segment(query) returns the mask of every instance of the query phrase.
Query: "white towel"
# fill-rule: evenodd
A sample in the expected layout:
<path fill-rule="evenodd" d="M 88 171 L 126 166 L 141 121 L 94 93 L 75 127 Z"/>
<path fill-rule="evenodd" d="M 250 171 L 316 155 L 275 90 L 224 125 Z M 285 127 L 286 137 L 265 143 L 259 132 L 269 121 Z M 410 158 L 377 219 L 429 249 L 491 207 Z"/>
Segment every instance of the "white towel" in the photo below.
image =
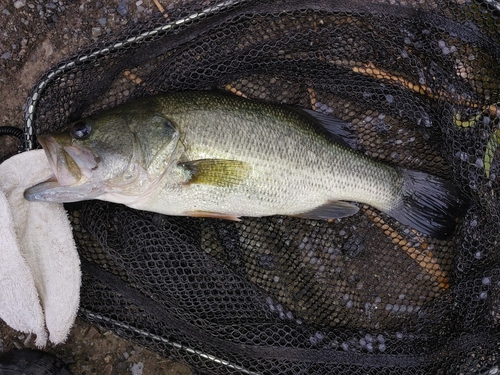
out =
<path fill-rule="evenodd" d="M 35 345 L 42 347 L 46 345 L 47 339 L 56 344 L 64 342 L 75 319 L 78 308 L 81 279 L 80 263 L 67 214 L 61 204 L 38 202 L 27 202 L 22 195 L 26 189 L 51 177 L 52 173 L 43 150 L 36 150 L 19 154 L 0 164 L 0 318 L 13 328 L 22 332 L 37 334 Z"/>

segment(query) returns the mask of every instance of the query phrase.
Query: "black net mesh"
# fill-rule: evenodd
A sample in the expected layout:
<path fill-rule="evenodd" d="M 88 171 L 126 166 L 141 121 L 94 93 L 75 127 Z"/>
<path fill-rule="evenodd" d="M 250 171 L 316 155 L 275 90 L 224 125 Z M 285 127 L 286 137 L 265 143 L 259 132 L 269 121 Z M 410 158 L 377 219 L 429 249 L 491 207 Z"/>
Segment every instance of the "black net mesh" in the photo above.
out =
<path fill-rule="evenodd" d="M 286 217 L 244 218 L 240 223 L 214 219 L 170 217 L 97 201 L 67 205 L 84 270 L 81 315 L 165 356 L 184 361 L 200 374 L 323 374 L 330 373 L 359 374 L 497 374 L 500 370 L 500 240 L 499 193 L 500 5 L 495 0 L 414 1 L 231 1 L 181 2 L 143 24 L 136 25 L 114 40 L 105 40 L 54 68 L 40 80 L 27 104 L 27 147 L 36 135 L 59 129 L 76 119 L 145 95 L 189 89 L 222 89 L 241 96 L 314 109 L 348 121 L 357 134 L 356 148 L 370 157 L 454 180 L 472 203 L 452 239 L 445 241 L 423 236 L 373 208 L 364 205 L 357 215 L 337 221 L 318 221 Z"/>

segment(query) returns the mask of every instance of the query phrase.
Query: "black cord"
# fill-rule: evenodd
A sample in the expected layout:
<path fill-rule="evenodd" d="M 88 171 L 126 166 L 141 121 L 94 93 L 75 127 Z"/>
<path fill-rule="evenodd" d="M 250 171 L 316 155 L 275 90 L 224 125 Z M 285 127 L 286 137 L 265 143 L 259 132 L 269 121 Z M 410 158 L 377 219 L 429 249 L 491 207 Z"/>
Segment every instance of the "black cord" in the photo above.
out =
<path fill-rule="evenodd" d="M 0 137 L 5 135 L 8 136 L 12 136 L 18 138 L 19 142 L 18 149 L 18 153 L 22 152 L 25 140 L 24 142 L 24 133 L 22 129 L 11 126 L 0 126 Z M 0 163 L 1 163 L 7 159 L 11 156 L 13 156 L 11 154 L 8 154 L 0 156 Z"/>
<path fill-rule="evenodd" d="M 24 141 L 24 134 L 23 130 L 15 127 L 9 126 L 1 126 L 0 129 L 0 136 L 6 135 L 11 136 L 17 137 L 22 144 Z"/>

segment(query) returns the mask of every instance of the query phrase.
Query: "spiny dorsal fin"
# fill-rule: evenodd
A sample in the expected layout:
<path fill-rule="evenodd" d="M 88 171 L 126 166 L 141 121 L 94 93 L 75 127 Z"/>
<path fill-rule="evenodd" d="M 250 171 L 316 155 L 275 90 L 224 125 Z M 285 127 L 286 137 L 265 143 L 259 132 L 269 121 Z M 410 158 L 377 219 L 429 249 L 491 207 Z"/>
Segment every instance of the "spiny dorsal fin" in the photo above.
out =
<path fill-rule="evenodd" d="M 185 184 L 205 184 L 226 187 L 232 186 L 241 183 L 247 176 L 250 170 L 250 166 L 244 162 L 236 160 L 214 159 L 201 159 L 181 163 L 180 165 L 185 169 L 189 176 Z"/>

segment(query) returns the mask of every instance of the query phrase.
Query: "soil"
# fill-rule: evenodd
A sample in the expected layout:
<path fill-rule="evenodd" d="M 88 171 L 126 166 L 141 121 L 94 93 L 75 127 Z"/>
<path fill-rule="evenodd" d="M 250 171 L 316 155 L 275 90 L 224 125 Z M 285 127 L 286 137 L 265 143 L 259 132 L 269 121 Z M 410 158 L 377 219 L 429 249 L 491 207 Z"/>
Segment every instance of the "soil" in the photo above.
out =
<path fill-rule="evenodd" d="M 109 331 L 105 331 L 81 319 L 77 319 L 65 343 L 55 346 L 49 344 L 43 350 L 53 354 L 65 362 L 74 375 L 89 375 L 93 374 L 104 375 L 120 375 L 124 374 L 141 375 L 190 375 L 191 371 L 185 365 L 173 362 L 141 347 L 121 339 Z M 37 349 L 33 342 L 34 336 L 15 331 L 0 321 L 0 353 L 14 349 L 27 348 Z"/>
<path fill-rule="evenodd" d="M 23 128 L 23 107 L 30 90 L 41 75 L 53 66 L 106 35 L 120 30 L 130 22 L 134 22 L 160 10 L 153 0 L 119 0 L 107 1 L 85 0 L 0 0 L 0 97 L 0 126 L 12 126 Z M 186 366 L 161 357 L 152 352 L 119 338 L 109 331 L 104 331 L 78 318 L 66 342 L 57 346 L 48 346 L 45 350 L 54 354 L 69 364 L 70 369 L 75 375 L 98 374 L 118 374 L 151 375 L 156 374 L 187 375 L 192 373 Z M 0 353 L 16 348 L 33 347 L 34 337 L 13 330 L 0 320 Z M 14 137 L 0 137 L 0 162 L 16 153 L 19 144 Z M 166 7 L 170 0 L 160 0 L 161 5 Z"/>

